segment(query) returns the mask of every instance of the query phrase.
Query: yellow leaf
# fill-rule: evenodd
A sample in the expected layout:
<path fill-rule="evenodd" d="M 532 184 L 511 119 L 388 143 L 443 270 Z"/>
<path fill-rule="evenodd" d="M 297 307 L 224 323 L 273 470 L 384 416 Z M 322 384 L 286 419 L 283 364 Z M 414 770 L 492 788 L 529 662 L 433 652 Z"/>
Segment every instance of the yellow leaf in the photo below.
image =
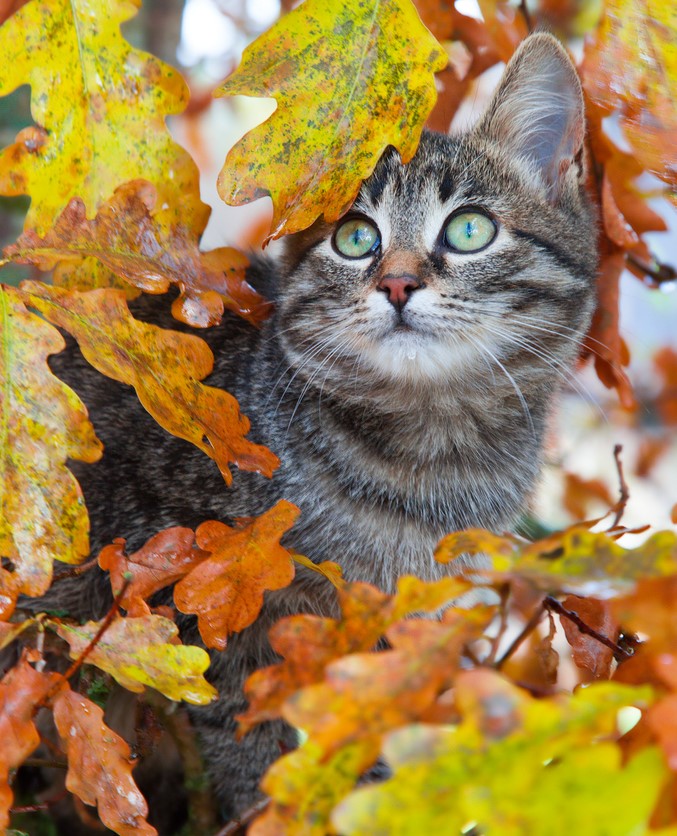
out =
<path fill-rule="evenodd" d="M 218 182 L 219 195 L 228 203 L 238 205 L 269 194 L 273 201 L 272 238 L 298 231 L 310 226 L 321 215 L 330 223 L 342 215 L 354 201 L 362 180 L 369 176 L 384 150 L 392 144 L 407 163 L 416 151 L 422 127 L 436 100 L 433 74 L 446 66 L 448 56 L 424 26 L 410 0 L 306 0 L 245 50 L 240 67 L 216 93 L 224 96 L 237 94 L 276 98 L 278 110 L 262 125 L 250 132 L 230 151 Z"/>
<path fill-rule="evenodd" d="M 165 124 L 165 116 L 183 110 L 189 93 L 179 73 L 155 58 L 131 47 L 122 37 L 119 24 L 132 17 L 141 0 L 52 0 L 48 3 L 32 0 L 7 20 L 0 30 L 0 95 L 7 95 L 23 83 L 32 85 L 31 111 L 37 126 L 25 129 L 0 157 L 0 192 L 10 195 L 29 194 L 32 200 L 25 224 L 44 235 L 73 196 L 79 196 L 93 215 L 119 184 L 142 176 L 157 187 L 159 212 L 168 223 L 185 225 L 201 233 L 210 210 L 199 201 L 198 171 L 188 154 L 173 142 Z"/>
<path fill-rule="evenodd" d="M 157 831 L 146 822 L 148 807 L 131 774 L 134 764 L 128 744 L 104 723 L 102 710 L 88 699 L 70 690 L 63 690 L 54 701 L 54 719 L 68 758 L 67 789 L 78 796 L 85 804 L 96 806 L 102 823 L 121 836 L 157 836 Z"/>
<path fill-rule="evenodd" d="M 87 657 L 87 662 L 109 673 L 125 688 L 136 693 L 142 692 L 145 686 L 150 686 L 173 700 L 182 700 L 199 705 L 206 704 L 216 698 L 218 692 L 204 679 L 203 674 L 210 664 L 209 654 L 202 648 L 172 643 L 178 635 L 178 627 L 171 620 L 158 615 L 148 615 L 135 618 L 118 618 L 113 621 Z M 70 646 L 70 655 L 75 658 L 84 651 L 96 634 L 102 623 L 90 621 L 82 625 L 70 625 L 60 622 L 48 622 Z"/>
<path fill-rule="evenodd" d="M 51 585 L 53 558 L 69 563 L 79 563 L 89 552 L 89 522 L 80 487 L 66 465 L 68 458 L 91 462 L 100 458 L 102 447 L 95 435 L 84 405 L 73 391 L 50 373 L 46 357 L 62 350 L 65 344 L 60 334 L 48 323 L 26 310 L 16 290 L 0 286 L 0 555 L 14 563 L 13 578 L 2 585 L 32 596 L 42 595 Z"/>
<path fill-rule="evenodd" d="M 133 385 L 143 406 L 169 432 L 194 444 L 214 460 L 228 484 L 233 480 L 227 463 L 232 462 L 242 468 L 271 476 L 279 461 L 270 450 L 245 439 L 250 427 L 250 421 L 240 414 L 237 400 L 224 391 L 198 382 L 212 371 L 213 355 L 204 341 L 195 336 L 164 329 L 135 320 L 129 312 L 122 291 L 105 289 L 81 293 L 48 286 L 37 282 L 23 282 L 22 289 L 28 303 L 55 324 L 70 332 L 77 340 L 84 356 L 97 370 L 120 382 Z"/>

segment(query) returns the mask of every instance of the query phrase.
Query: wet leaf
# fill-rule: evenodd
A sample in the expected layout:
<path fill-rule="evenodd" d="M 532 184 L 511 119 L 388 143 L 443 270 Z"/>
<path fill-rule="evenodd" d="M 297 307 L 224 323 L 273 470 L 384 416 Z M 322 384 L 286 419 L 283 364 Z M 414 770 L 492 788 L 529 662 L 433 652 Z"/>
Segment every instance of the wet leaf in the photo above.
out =
<path fill-rule="evenodd" d="M 121 36 L 120 24 L 134 15 L 139 0 L 118 0 L 93 4 L 84 0 L 55 0 L 47 4 L 33 0 L 11 17 L 0 30 L 0 53 L 4 57 L 0 71 L 0 95 L 7 95 L 23 83 L 32 85 L 31 110 L 37 126 L 26 127 L 0 157 L 0 192 L 10 195 L 29 194 L 32 199 L 25 226 L 43 236 L 74 196 L 82 199 L 92 216 L 121 183 L 141 177 L 152 182 L 158 190 L 158 215 L 169 225 L 184 225 L 200 233 L 210 210 L 199 200 L 198 171 L 188 154 L 172 140 L 165 123 L 166 115 L 182 110 L 188 99 L 188 88 L 179 73 L 157 59 L 130 46 Z"/>
<path fill-rule="evenodd" d="M 272 238 L 304 229 L 321 216 L 329 223 L 339 218 L 354 201 L 362 181 L 371 173 L 382 153 L 392 144 L 406 163 L 415 152 L 423 125 L 436 99 L 433 73 L 444 68 L 448 58 L 422 24 L 410 0 L 347 0 L 341 4 L 323 0 L 308 0 L 286 15 L 245 50 L 240 67 L 219 90 L 216 95 L 243 95 L 276 98 L 278 110 L 262 125 L 247 134 L 229 153 L 218 181 L 219 194 L 227 203 L 238 205 L 269 194 L 273 201 Z"/>
<path fill-rule="evenodd" d="M 224 649 L 230 633 L 240 631 L 255 621 L 263 604 L 264 592 L 289 586 L 294 577 L 294 566 L 289 551 L 280 545 L 280 539 L 291 528 L 300 512 L 297 507 L 282 499 L 268 511 L 244 525 L 233 528 L 216 521 L 209 521 L 200 525 L 195 533 L 199 548 L 209 551 L 211 555 L 197 565 L 175 588 L 174 601 L 181 612 L 197 614 L 200 634 L 207 647 Z"/>
<path fill-rule="evenodd" d="M 54 701 L 54 720 L 68 758 L 67 789 L 76 795 L 86 804 L 97 807 L 100 819 L 105 826 L 121 836 L 157 836 L 157 831 L 146 822 L 148 807 L 131 774 L 134 764 L 128 744 L 103 722 L 103 711 L 88 699 L 70 690 L 64 690 Z"/>
<path fill-rule="evenodd" d="M 178 627 L 170 620 L 158 615 L 148 615 L 140 617 L 116 618 L 87 657 L 87 662 L 111 674 L 120 685 L 132 692 L 141 694 L 148 685 L 173 700 L 183 700 L 198 705 L 206 704 L 216 698 L 216 690 L 202 677 L 210 662 L 207 651 L 195 646 L 185 646 L 178 643 Z M 49 623 L 70 646 L 70 656 L 76 658 L 87 648 L 101 626 L 101 622 L 91 621 L 81 625 L 72 625 L 60 622 Z"/>
<path fill-rule="evenodd" d="M 76 394 L 52 374 L 47 364 L 47 357 L 62 350 L 65 344 L 61 335 L 48 323 L 26 310 L 17 291 L 0 285 L 0 379 L 4 382 L 0 391 L 0 556 L 8 558 L 15 568 L 12 574 L 2 571 L 2 600 L 5 613 L 11 612 L 17 591 L 34 596 L 43 594 L 50 587 L 54 557 L 66 563 L 79 563 L 89 552 L 89 522 L 80 488 L 65 462 L 70 458 L 92 463 L 100 458 L 102 447 L 95 435 L 84 406 Z"/>
<path fill-rule="evenodd" d="M 279 463 L 277 457 L 266 448 L 245 439 L 250 427 L 250 421 L 240 414 L 237 401 L 225 391 L 198 383 L 213 370 L 213 356 L 207 345 L 198 337 L 160 328 L 134 319 L 129 312 L 122 291 L 105 289 L 81 293 L 30 281 L 22 284 L 24 300 L 54 324 L 65 329 L 75 337 L 85 358 L 99 371 L 117 381 L 133 385 L 143 406 L 169 432 L 194 444 L 214 460 L 227 484 L 233 480 L 228 463 L 270 476 Z"/>
<path fill-rule="evenodd" d="M 43 238 L 32 230 L 25 231 L 16 243 L 4 249 L 5 257 L 21 263 L 35 264 L 42 270 L 52 270 L 59 261 L 81 262 L 84 258 L 94 258 L 135 287 L 150 293 L 164 292 L 173 283 L 182 293 L 174 302 L 173 313 L 183 322 L 202 327 L 219 322 L 225 306 L 257 325 L 269 314 L 271 306 L 248 285 L 244 276 L 248 259 L 235 249 L 225 247 L 206 253 L 199 253 L 197 235 L 186 225 L 169 226 L 151 213 L 156 204 L 156 190 L 148 181 L 136 180 L 118 187 L 109 200 L 101 204 L 95 218 L 88 221 L 84 202 L 79 198 L 73 198 Z"/>
<path fill-rule="evenodd" d="M 20 662 L 8 671 L 0 682 L 0 738 L 2 742 L 0 749 L 0 828 L 3 832 L 9 825 L 9 810 L 12 804 L 13 794 L 9 786 L 9 772 L 19 766 L 39 746 L 40 738 L 33 720 L 36 707 L 44 698 L 63 678 L 57 673 L 39 673 L 23 657 Z"/>
<path fill-rule="evenodd" d="M 148 610 L 142 603 L 156 592 L 182 578 L 198 564 L 208 557 L 208 553 L 197 547 L 194 532 L 187 528 L 173 527 L 159 533 L 150 538 L 141 549 L 129 556 L 124 552 L 125 540 L 120 538 L 102 550 L 98 557 L 98 563 L 101 568 L 110 572 L 112 591 L 115 596 L 122 587 L 125 579 L 131 577 L 129 584 L 119 602 L 120 606 L 132 615 L 150 614 Z"/>

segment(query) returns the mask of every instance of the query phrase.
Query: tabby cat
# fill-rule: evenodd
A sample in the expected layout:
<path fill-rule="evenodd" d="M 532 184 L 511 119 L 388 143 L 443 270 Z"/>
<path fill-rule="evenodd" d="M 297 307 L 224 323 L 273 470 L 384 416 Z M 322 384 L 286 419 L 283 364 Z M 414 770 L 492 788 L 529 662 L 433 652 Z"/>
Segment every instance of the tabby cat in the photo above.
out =
<path fill-rule="evenodd" d="M 322 222 L 289 238 L 279 264 L 260 261 L 249 279 L 276 303 L 275 314 L 259 332 L 231 315 L 204 335 L 217 357 L 209 383 L 231 391 L 254 426 L 250 438 L 273 449 L 283 462 L 272 480 L 241 471 L 227 488 L 213 462 L 188 443 L 169 436 L 142 410 L 131 389 L 94 373 L 73 348 L 53 359 L 53 369 L 83 397 L 106 451 L 100 464 L 73 464 L 91 514 L 93 552 L 117 537 L 126 537 L 130 552 L 161 528 L 261 514 L 282 497 L 295 502 L 303 513 L 284 543 L 317 561 L 340 561 L 347 578 L 365 580 L 391 591 L 399 575 L 411 573 L 430 580 L 449 570 L 433 561 L 433 547 L 445 533 L 471 525 L 506 530 L 523 510 L 540 472 L 544 436 L 557 391 L 576 357 L 593 308 L 596 266 L 596 219 L 586 192 L 583 101 L 579 81 L 569 58 L 553 37 L 542 33 L 530 36 L 515 53 L 485 114 L 473 128 L 455 138 L 424 132 L 416 157 L 405 166 L 392 148 L 384 155 L 348 213 L 333 226 Z M 218 797 L 229 816 L 255 801 L 260 775 L 284 747 L 294 746 L 294 732 L 280 722 L 263 725 L 235 743 L 233 715 L 245 709 L 241 686 L 249 671 L 273 661 L 265 631 L 280 616 L 301 611 L 333 613 L 335 605 L 323 579 L 301 569 L 291 588 L 268 594 L 264 612 L 252 627 L 233 637 L 226 652 L 213 654 L 210 675 L 222 695 L 214 705 L 191 709 Z M 57 586 L 61 606 L 80 616 L 101 615 L 110 602 L 107 582 L 91 574 Z M 134 306 L 137 317 L 176 329 L 162 298 L 146 297 Z M 182 625 L 184 641 L 200 642 L 191 618 Z"/>

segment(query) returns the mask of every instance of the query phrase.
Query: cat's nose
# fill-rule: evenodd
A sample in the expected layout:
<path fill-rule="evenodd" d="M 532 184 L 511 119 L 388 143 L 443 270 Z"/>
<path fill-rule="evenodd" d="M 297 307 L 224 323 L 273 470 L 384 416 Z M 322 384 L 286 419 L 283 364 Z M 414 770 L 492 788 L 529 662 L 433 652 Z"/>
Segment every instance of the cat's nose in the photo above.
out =
<path fill-rule="evenodd" d="M 405 306 L 414 290 L 421 288 L 421 283 L 419 279 L 412 275 L 406 274 L 401 275 L 387 275 L 377 284 L 377 289 L 385 292 L 390 303 L 399 310 Z"/>

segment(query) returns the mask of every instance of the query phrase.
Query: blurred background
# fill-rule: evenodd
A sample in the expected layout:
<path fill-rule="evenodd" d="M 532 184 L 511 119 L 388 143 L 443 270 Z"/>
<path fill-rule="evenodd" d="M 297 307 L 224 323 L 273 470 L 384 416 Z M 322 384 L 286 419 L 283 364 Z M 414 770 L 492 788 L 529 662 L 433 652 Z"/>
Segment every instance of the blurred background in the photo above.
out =
<path fill-rule="evenodd" d="M 602 386 L 589 363 L 565 383 L 560 409 L 553 424 L 547 465 L 541 487 L 534 499 L 530 529 L 533 534 L 603 513 L 618 495 L 618 478 L 612 449 L 621 443 L 623 465 L 631 496 L 624 521 L 627 526 L 669 527 L 677 496 L 677 282 L 667 280 L 654 289 L 630 274 L 622 276 L 621 331 L 631 350 L 629 373 L 639 404 L 632 413 L 621 408 L 616 393 Z M 200 167 L 202 199 L 212 207 L 212 215 L 202 240 L 203 250 L 228 244 L 244 249 L 260 246 L 271 212 L 267 198 L 240 208 L 227 207 L 216 194 L 216 179 L 227 152 L 240 136 L 273 113 L 274 101 L 239 97 L 212 99 L 212 91 L 236 67 L 244 47 L 295 4 L 276 0 L 145 0 L 138 14 L 123 26 L 124 35 L 135 46 L 153 53 L 181 70 L 191 89 L 191 101 L 185 113 L 169 120 L 175 139 L 189 151 Z M 581 57 L 585 34 L 594 28 L 602 12 L 602 0 L 544 0 L 526 4 L 526 11 L 535 21 L 554 30 L 569 46 L 575 56 Z M 502 70 L 501 63 L 473 77 L 450 129 L 467 126 L 480 113 Z M 0 101 L 0 146 L 11 144 L 17 132 L 31 123 L 29 87 L 25 86 Z M 665 200 L 656 196 L 649 203 L 668 223 L 668 232 L 648 233 L 645 238 L 657 260 L 674 266 L 677 261 L 677 211 Z M 0 246 L 14 242 L 21 230 L 29 198 L 0 198 Z M 480 5 L 474 0 L 457 0 L 456 11 L 481 21 Z M 12 265 L 3 271 L 2 281 L 13 283 L 31 274 L 31 269 Z M 445 42 L 456 69 L 464 64 L 463 47 Z M 620 125 L 611 116 L 605 126 L 620 146 L 625 142 Z M 648 176 L 640 185 L 645 194 L 656 191 L 658 183 Z M 627 545 L 644 536 L 639 533 L 624 540 Z"/>

